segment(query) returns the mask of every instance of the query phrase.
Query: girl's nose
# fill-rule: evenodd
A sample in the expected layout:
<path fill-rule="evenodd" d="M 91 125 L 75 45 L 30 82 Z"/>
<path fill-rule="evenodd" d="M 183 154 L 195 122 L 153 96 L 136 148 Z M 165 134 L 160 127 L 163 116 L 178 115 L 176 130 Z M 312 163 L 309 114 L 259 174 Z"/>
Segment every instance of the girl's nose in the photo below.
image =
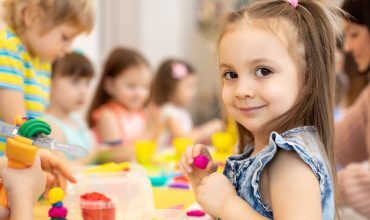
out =
<path fill-rule="evenodd" d="M 345 39 L 344 42 L 343 49 L 346 53 L 351 52 L 352 48 L 351 50 L 351 45 L 348 39 Z"/>
<path fill-rule="evenodd" d="M 237 87 L 235 91 L 235 97 L 242 99 L 245 98 L 251 98 L 255 97 L 255 92 L 253 88 L 253 82 L 250 82 L 252 81 L 246 79 L 240 78 L 240 79 L 237 84 Z"/>

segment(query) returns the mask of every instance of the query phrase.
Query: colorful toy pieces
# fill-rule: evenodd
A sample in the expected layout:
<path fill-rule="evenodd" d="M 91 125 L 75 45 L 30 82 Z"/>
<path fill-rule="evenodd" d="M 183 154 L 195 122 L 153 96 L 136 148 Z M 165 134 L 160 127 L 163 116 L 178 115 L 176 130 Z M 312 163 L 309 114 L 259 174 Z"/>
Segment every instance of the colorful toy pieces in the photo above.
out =
<path fill-rule="evenodd" d="M 63 208 L 63 200 L 65 195 L 63 190 L 62 189 L 58 187 L 55 187 L 50 190 L 48 195 L 49 199 L 49 201 L 52 205 L 52 207 L 49 211 L 48 213 L 51 220 L 66 220 L 68 210 L 67 212 L 67 210 L 64 206 Z"/>
<path fill-rule="evenodd" d="M 17 116 L 14 121 L 14 125 L 0 121 L 0 136 L 7 138 L 7 141 L 5 149 L 5 154 L 8 159 L 8 167 L 19 169 L 30 167 L 33 163 L 39 147 L 45 148 L 53 150 L 57 150 L 71 154 L 77 157 L 83 157 L 88 155 L 88 151 L 83 147 L 74 145 L 68 145 L 60 142 L 48 136 L 51 132 L 51 127 L 44 121 L 31 117 L 25 117 Z M 0 207 L 8 207 L 7 195 L 4 187 L 0 184 Z"/>

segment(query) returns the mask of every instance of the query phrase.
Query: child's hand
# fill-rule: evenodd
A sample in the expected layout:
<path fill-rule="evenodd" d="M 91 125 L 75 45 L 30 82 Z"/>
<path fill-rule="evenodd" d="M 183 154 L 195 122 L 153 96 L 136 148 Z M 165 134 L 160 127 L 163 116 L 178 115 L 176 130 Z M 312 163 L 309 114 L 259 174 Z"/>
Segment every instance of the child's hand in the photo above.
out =
<path fill-rule="evenodd" d="M 204 177 L 196 191 L 196 199 L 197 201 L 204 211 L 213 216 L 220 217 L 224 206 L 226 201 L 231 201 L 228 200 L 238 196 L 233 186 L 229 180 L 223 175 L 218 173 L 213 173 L 207 177 Z"/>
<path fill-rule="evenodd" d="M 188 147 L 182 157 L 180 161 L 180 169 L 183 173 L 184 175 L 188 177 L 191 182 L 194 189 L 198 188 L 197 187 L 201 182 L 203 178 L 211 174 L 212 173 L 217 171 L 218 164 L 213 161 L 209 151 L 206 146 L 199 144 L 196 145 Z M 194 158 L 198 157 L 201 154 L 205 156 L 209 159 L 209 161 L 205 169 L 201 169 L 194 167 L 193 162 L 194 164 Z"/>
<path fill-rule="evenodd" d="M 76 180 L 72 174 L 67 166 L 66 162 L 56 156 L 49 151 L 47 150 L 39 149 L 39 153 L 41 161 L 41 165 L 42 169 L 46 172 L 47 178 L 46 177 L 47 183 L 45 190 L 45 191 L 47 195 L 48 190 L 54 186 L 58 186 L 65 190 L 66 186 L 66 182 L 67 180 L 75 184 Z"/>
<path fill-rule="evenodd" d="M 46 179 L 45 174 L 41 168 L 40 156 L 35 157 L 35 161 L 31 167 L 22 169 L 16 169 L 7 167 L 3 169 L 2 174 L 2 181 L 8 196 L 9 203 L 11 208 L 13 203 L 17 203 L 17 206 L 20 201 L 24 201 L 24 203 L 30 203 L 34 204 L 45 189 Z"/>

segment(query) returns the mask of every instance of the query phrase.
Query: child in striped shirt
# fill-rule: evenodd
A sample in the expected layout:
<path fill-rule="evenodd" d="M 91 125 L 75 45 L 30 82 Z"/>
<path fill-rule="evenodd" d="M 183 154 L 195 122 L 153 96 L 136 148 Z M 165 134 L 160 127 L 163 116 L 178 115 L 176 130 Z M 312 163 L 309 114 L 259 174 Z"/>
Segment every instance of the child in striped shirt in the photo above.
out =
<path fill-rule="evenodd" d="M 50 62 L 62 56 L 70 50 L 71 43 L 76 36 L 83 32 L 88 32 L 93 28 L 94 18 L 91 5 L 90 0 L 2 0 L 3 8 L 2 13 L 6 26 L 0 30 L 0 120 L 4 121 L 11 124 L 16 115 L 42 117 L 49 100 L 50 74 Z M 44 171 L 48 171 L 47 184 L 50 185 L 54 181 L 58 181 L 58 185 L 65 186 L 65 178 L 73 182 L 75 180 L 66 167 L 60 159 L 46 151 L 39 150 L 41 161 L 40 165 Z M 5 148 L 5 139 L 0 139 L 0 153 Z M 30 215 L 27 219 L 33 219 Z M 31 192 L 35 190 L 30 188 Z"/>

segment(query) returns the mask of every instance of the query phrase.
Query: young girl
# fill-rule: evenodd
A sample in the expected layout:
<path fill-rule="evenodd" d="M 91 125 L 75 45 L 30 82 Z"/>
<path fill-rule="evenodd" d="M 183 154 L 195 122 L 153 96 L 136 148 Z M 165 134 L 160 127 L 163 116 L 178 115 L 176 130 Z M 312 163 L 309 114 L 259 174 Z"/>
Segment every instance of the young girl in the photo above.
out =
<path fill-rule="evenodd" d="M 77 35 L 83 32 L 88 32 L 93 28 L 94 18 L 91 5 L 89 0 L 63 0 L 3 0 L 3 7 L 2 14 L 7 26 L 0 30 L 0 120 L 10 123 L 12 123 L 16 115 L 42 117 L 48 103 L 50 82 L 50 62 L 63 55 L 68 51 L 73 40 Z M 51 154 L 40 150 L 42 168 L 49 171 L 54 176 L 48 179 L 58 180 L 60 184 L 65 184 L 63 176 L 73 180 L 68 172 L 65 172 L 65 167 L 58 158 L 50 156 Z M 5 139 L 0 137 L 0 151 L 3 151 L 5 144 Z"/>
<path fill-rule="evenodd" d="M 52 83 L 50 104 L 46 112 L 45 118 L 52 127 L 52 136 L 58 140 L 69 144 L 78 145 L 86 148 L 92 150 L 93 140 L 89 129 L 81 118 L 74 113 L 82 107 L 86 101 L 88 91 L 91 79 L 94 75 L 94 71 L 91 62 L 84 56 L 75 52 L 66 55 L 62 58 L 55 61 L 52 66 Z M 75 159 L 70 155 L 66 155 L 68 159 Z"/>
<path fill-rule="evenodd" d="M 222 78 L 222 98 L 227 111 L 238 123 L 239 133 L 239 155 L 228 158 L 223 175 L 216 173 L 216 166 L 214 162 L 210 162 L 204 171 L 192 166 L 195 157 L 202 153 L 211 159 L 206 146 L 198 145 L 188 148 L 181 161 L 181 168 L 189 177 L 196 193 L 196 199 L 205 211 L 214 216 L 224 219 L 285 219 L 318 219 L 333 220 L 335 215 L 334 180 L 334 171 L 332 150 L 333 136 L 333 114 L 335 71 L 335 62 L 334 58 L 336 38 L 340 32 L 338 15 L 340 11 L 331 1 L 307 0 L 296 1 L 270 0 L 261 0 L 253 3 L 246 9 L 231 14 L 227 17 L 219 39 L 219 56 L 220 74 Z"/>
<path fill-rule="evenodd" d="M 194 69 L 187 63 L 183 61 L 172 59 L 170 59 L 163 62 L 160 66 L 152 84 L 152 101 L 157 105 L 162 106 L 161 114 L 164 126 L 164 130 L 159 138 L 158 145 L 160 147 L 170 146 L 173 138 L 180 137 L 187 137 L 191 138 L 195 141 L 200 141 L 210 137 L 211 134 L 222 129 L 222 124 L 220 120 L 213 120 L 201 126 L 194 128 L 191 116 L 187 109 L 191 103 L 196 93 L 196 77 Z"/>
<path fill-rule="evenodd" d="M 144 57 L 136 51 L 124 48 L 116 48 L 109 56 L 105 64 L 102 76 L 97 88 L 92 104 L 88 112 L 88 123 L 90 127 L 94 129 L 96 135 L 99 143 L 114 147 L 110 149 L 111 156 L 110 160 L 118 161 L 131 160 L 135 159 L 135 155 L 133 145 L 136 140 L 143 139 L 152 139 L 155 131 L 153 121 L 156 117 L 152 116 L 143 109 L 149 95 L 149 89 L 152 76 L 148 63 Z"/>

